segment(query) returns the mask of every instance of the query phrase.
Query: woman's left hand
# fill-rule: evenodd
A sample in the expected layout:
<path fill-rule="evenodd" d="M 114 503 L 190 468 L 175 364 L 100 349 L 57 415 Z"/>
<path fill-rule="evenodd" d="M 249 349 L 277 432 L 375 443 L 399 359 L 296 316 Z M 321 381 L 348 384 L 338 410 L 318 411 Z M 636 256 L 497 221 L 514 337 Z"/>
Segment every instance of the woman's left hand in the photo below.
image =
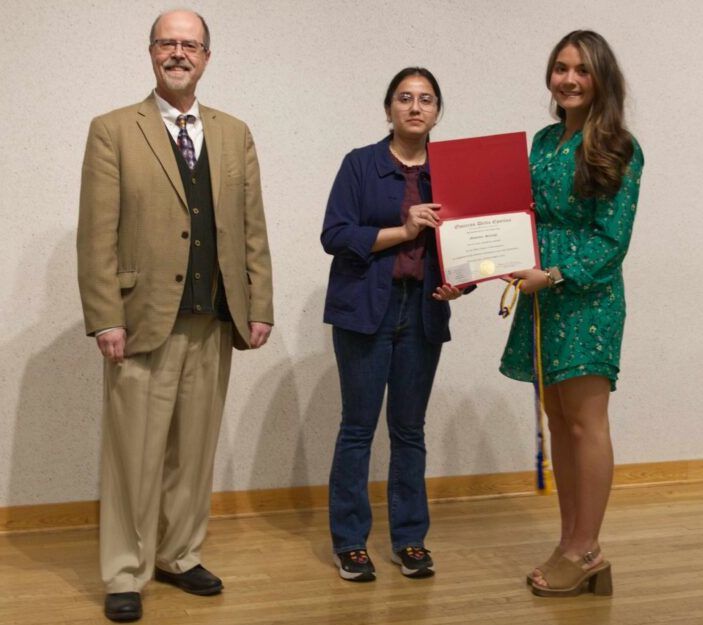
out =
<path fill-rule="evenodd" d="M 437 287 L 435 291 L 432 295 L 433 298 L 438 301 L 447 301 L 456 299 L 462 295 L 462 291 L 455 287 L 449 284 L 444 284 Z"/>
<path fill-rule="evenodd" d="M 511 274 L 511 278 L 522 280 L 520 287 L 520 290 L 524 293 L 529 295 L 550 286 L 546 272 L 540 269 L 528 269 L 514 272 Z"/>

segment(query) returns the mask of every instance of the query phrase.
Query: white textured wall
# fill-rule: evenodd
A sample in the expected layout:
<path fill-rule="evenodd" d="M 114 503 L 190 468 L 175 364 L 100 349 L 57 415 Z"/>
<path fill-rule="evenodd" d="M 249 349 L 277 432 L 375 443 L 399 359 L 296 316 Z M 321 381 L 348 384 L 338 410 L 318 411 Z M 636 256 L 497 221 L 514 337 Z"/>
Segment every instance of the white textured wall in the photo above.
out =
<path fill-rule="evenodd" d="M 630 85 L 629 122 L 644 148 L 646 160 L 638 220 L 626 268 L 629 310 L 619 391 L 612 398 L 613 431 L 618 463 L 703 458 L 703 426 L 699 402 L 703 330 L 699 276 L 703 215 L 700 186 L 703 157 L 703 73 L 698 46 L 703 9 L 697 0 L 660 2 L 640 0 L 599 1 L 582 3 L 474 1 L 210 0 L 195 4 L 212 26 L 213 55 L 198 92 L 203 102 L 239 116 L 251 125 L 259 150 L 274 261 L 277 319 L 273 341 L 263 350 L 236 356 L 216 469 L 216 491 L 325 483 L 340 410 L 330 330 L 320 322 L 329 260 L 319 247 L 318 236 L 328 191 L 342 157 L 349 149 L 378 140 L 387 130 L 381 101 L 388 81 L 397 70 L 412 63 L 429 67 L 439 77 L 447 109 L 434 140 L 526 129 L 529 135 L 550 122 L 543 73 L 549 49 L 569 30 L 586 26 L 600 31 L 613 45 Z M 91 117 L 144 98 L 154 84 L 147 51 L 148 28 L 156 14 L 170 5 L 152 1 L 30 0 L 20 3 L 1 0 L 0 35 L 6 45 L 2 57 L 0 183 L 0 247 L 3 253 L 4 285 L 0 311 L 0 506 L 97 498 L 102 363 L 92 340 L 84 337 L 75 273 L 74 244 L 82 151 Z M 493 282 L 453 305 L 453 342 L 445 347 L 428 416 L 429 476 L 525 470 L 534 464 L 531 387 L 501 377 L 496 370 L 509 325 L 495 314 L 501 286 Z M 385 478 L 387 446 L 382 425 L 373 457 L 373 479 Z"/>

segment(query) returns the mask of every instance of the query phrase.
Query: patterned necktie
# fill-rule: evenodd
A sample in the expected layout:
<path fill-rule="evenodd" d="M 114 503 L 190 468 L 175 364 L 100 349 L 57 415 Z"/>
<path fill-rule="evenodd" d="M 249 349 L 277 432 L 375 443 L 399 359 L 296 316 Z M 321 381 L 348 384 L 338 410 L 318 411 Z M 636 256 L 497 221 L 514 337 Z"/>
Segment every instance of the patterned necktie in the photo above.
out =
<path fill-rule="evenodd" d="M 196 119 L 194 115 L 179 115 L 176 120 L 176 123 L 180 129 L 177 139 L 177 145 L 188 166 L 191 171 L 195 168 L 196 162 L 196 158 L 194 145 L 186 129 L 187 123 L 194 123 Z"/>

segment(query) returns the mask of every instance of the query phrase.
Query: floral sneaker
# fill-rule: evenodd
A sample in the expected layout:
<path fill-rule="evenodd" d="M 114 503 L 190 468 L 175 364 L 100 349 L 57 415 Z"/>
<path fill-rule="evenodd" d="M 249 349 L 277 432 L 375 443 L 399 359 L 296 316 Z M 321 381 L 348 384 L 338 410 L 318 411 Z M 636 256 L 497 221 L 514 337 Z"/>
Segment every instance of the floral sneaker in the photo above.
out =
<path fill-rule="evenodd" d="M 434 575 L 434 564 L 429 550 L 422 547 L 414 547 L 410 546 L 397 552 L 394 552 L 391 557 L 392 562 L 400 565 L 402 574 L 408 577 L 417 578 L 429 577 Z"/>
<path fill-rule="evenodd" d="M 340 577 L 349 581 L 362 582 L 375 581 L 375 568 L 366 550 L 361 549 L 332 554 L 334 562 L 338 568 Z"/>

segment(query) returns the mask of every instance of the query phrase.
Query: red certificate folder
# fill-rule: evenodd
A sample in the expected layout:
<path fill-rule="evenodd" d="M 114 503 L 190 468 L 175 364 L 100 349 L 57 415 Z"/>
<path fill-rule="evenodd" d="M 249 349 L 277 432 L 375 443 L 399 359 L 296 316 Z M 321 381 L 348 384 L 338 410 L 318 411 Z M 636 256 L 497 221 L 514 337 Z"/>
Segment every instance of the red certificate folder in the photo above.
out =
<path fill-rule="evenodd" d="M 443 205 L 439 213 L 441 219 L 457 218 L 532 209 L 532 198 L 526 136 L 526 132 L 519 132 L 481 137 L 434 142 L 428 144 L 431 173 L 433 201 Z"/>
<path fill-rule="evenodd" d="M 501 214 L 528 213 L 531 224 L 532 249 L 528 254 L 521 254 L 517 266 L 505 260 L 505 253 L 494 258 L 490 257 L 490 244 L 467 250 L 465 267 L 458 272 L 456 268 L 457 256 L 445 259 L 440 228 L 435 231 L 443 280 L 459 287 L 508 275 L 511 271 L 539 266 L 526 136 L 523 132 L 482 137 L 435 142 L 428 145 L 433 201 L 442 205 L 439 214 L 442 221 L 467 220 L 474 222 L 455 226 L 459 228 L 477 226 L 476 218 L 500 218 Z M 488 257 L 480 263 L 476 260 L 485 250 Z M 526 255 L 532 258 L 528 266 L 524 266 Z M 530 242 L 523 240 L 527 246 L 520 249 L 528 250 Z M 488 223 L 481 220 L 479 227 Z"/>

